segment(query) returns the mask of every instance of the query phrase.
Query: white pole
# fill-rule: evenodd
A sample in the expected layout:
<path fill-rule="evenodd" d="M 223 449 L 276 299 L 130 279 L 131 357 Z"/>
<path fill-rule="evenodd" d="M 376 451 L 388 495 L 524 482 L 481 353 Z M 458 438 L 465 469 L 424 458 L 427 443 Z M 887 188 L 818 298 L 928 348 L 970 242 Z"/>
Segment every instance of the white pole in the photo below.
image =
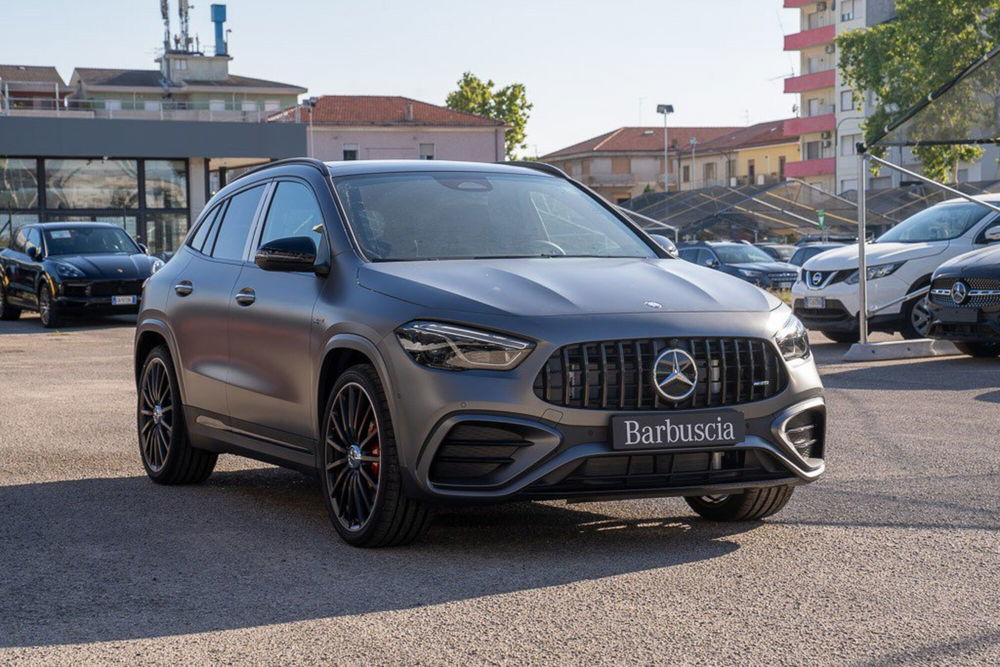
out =
<path fill-rule="evenodd" d="M 668 114 L 664 112 L 664 191 L 669 193 L 669 153 L 668 130 Z"/>
<path fill-rule="evenodd" d="M 858 203 L 859 263 L 858 272 L 859 316 L 859 339 L 862 344 L 868 344 L 868 330 L 867 321 L 868 317 L 867 300 L 867 273 L 866 250 L 867 224 L 866 220 L 867 212 L 866 192 L 867 188 L 867 153 L 859 153 L 858 166 L 859 170 L 858 191 Z"/>

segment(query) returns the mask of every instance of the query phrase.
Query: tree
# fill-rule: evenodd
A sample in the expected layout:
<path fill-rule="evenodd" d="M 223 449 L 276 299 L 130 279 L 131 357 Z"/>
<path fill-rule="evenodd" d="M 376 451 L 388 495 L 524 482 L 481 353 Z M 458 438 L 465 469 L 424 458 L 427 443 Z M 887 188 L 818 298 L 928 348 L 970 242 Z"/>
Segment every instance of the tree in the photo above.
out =
<path fill-rule="evenodd" d="M 896 114 L 886 111 L 887 107 L 903 111 L 918 103 L 924 95 L 944 84 L 972 62 L 1000 43 L 1000 15 L 997 0 L 896 0 L 897 19 L 883 24 L 841 34 L 836 42 L 840 51 L 840 67 L 845 80 L 856 92 L 867 91 L 873 92 L 881 104 L 864 125 L 867 143 L 876 138 Z M 984 154 L 981 148 L 969 145 L 950 146 L 918 146 L 913 151 L 927 176 L 938 181 L 956 180 L 958 162 L 976 160 Z M 973 110 L 981 101 L 974 99 L 977 93 L 969 90 L 962 104 L 950 99 L 947 111 L 949 125 L 960 127 L 965 123 L 972 124 Z"/>
<path fill-rule="evenodd" d="M 524 84 L 514 83 L 498 88 L 492 80 L 483 81 L 470 72 L 465 72 L 457 83 L 458 88 L 446 97 L 446 106 L 451 109 L 473 113 L 502 121 L 511 128 L 505 132 L 505 151 L 508 159 L 515 159 L 517 150 L 526 149 L 526 125 L 533 105 L 528 102 Z"/>

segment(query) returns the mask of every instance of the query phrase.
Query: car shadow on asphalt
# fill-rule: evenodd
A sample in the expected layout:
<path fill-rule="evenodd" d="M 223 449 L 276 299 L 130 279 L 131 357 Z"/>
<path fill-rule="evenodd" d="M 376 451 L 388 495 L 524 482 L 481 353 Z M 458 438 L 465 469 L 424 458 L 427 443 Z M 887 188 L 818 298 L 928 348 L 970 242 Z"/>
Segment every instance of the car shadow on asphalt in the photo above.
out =
<path fill-rule="evenodd" d="M 44 328 L 37 316 L 23 315 L 17 320 L 0 322 L 0 336 L 7 334 L 56 334 L 80 332 L 125 327 L 135 327 L 136 321 L 136 315 L 118 315 L 99 318 L 81 319 L 67 319 L 64 326 L 50 329 Z"/>
<path fill-rule="evenodd" d="M 316 481 L 289 471 L 267 468 L 216 474 L 201 486 L 161 487 L 142 477 L 79 480 L 0 487 L 0 513 L 4 544 L 0 554 L 0 647 L 78 643 L 175 635 L 409 608 L 554 586 L 712 559 L 734 552 L 740 546 L 728 537 L 753 530 L 758 524 L 711 524 L 682 515 L 679 504 L 670 512 L 637 521 L 604 514 L 593 506 L 527 503 L 442 510 L 428 534 L 419 543 L 394 549 L 362 550 L 342 544 L 329 524 Z"/>

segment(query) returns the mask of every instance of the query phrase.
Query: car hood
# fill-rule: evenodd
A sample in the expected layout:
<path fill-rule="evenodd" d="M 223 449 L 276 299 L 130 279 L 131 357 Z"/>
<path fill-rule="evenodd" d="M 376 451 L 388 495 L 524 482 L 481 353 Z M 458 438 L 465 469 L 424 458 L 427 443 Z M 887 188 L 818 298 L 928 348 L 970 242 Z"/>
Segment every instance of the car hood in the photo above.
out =
<path fill-rule="evenodd" d="M 51 256 L 49 261 L 72 265 L 84 273 L 87 278 L 100 279 L 136 279 L 150 277 L 153 258 L 145 254 L 127 255 L 97 255 Z"/>
<path fill-rule="evenodd" d="M 873 266 L 935 256 L 945 251 L 949 244 L 940 242 L 932 243 L 870 243 L 866 245 L 866 261 L 868 266 Z M 858 265 L 858 245 L 848 245 L 843 247 L 825 251 L 807 260 L 802 268 L 806 270 L 833 270 L 856 269 Z"/>
<path fill-rule="evenodd" d="M 570 315 L 710 311 L 768 312 L 781 304 L 776 298 L 737 278 L 680 260 L 611 258 L 525 258 L 519 259 L 459 260 L 369 263 L 359 268 L 359 283 L 368 289 L 432 309 L 524 316 L 563 316 Z"/>
<path fill-rule="evenodd" d="M 740 269 L 744 269 L 764 272 L 769 273 L 779 272 L 784 273 L 788 272 L 797 273 L 799 267 L 783 262 L 774 261 L 776 262 L 759 262 L 737 263 L 727 265 L 733 267 Z"/>
<path fill-rule="evenodd" d="M 1000 274 L 1000 244 L 989 246 L 960 255 L 942 264 L 935 273 L 935 276 L 957 276 L 997 278 Z"/>

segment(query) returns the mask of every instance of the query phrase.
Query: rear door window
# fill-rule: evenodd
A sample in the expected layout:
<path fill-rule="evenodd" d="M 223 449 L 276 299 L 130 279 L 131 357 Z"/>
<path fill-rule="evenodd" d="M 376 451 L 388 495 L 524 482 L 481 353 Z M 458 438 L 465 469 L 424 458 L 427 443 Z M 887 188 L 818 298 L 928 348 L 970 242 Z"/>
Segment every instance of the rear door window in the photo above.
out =
<path fill-rule="evenodd" d="M 264 185 L 260 185 L 241 192 L 230 198 L 228 207 L 223 215 L 221 225 L 215 241 L 212 256 L 219 259 L 242 260 L 244 256 L 244 250 L 259 202 L 264 189 Z"/>

